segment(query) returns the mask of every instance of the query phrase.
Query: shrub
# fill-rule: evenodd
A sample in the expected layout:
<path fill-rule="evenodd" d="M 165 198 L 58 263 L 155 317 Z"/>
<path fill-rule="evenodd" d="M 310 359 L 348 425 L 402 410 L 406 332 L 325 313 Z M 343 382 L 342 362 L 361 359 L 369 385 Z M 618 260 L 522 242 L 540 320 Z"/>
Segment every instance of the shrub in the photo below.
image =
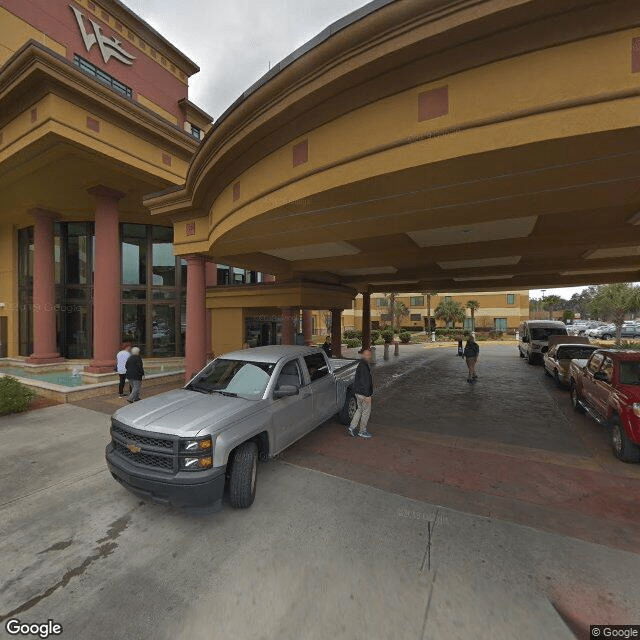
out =
<path fill-rule="evenodd" d="M 16 379 L 10 376 L 3 376 L 0 380 L 0 415 L 25 411 L 28 409 L 30 402 L 37 396 L 36 392 L 23 384 Z"/>
<path fill-rule="evenodd" d="M 345 342 L 345 343 L 348 348 L 357 348 L 361 347 L 361 340 L 357 338 L 347 338 Z"/>
<path fill-rule="evenodd" d="M 382 333 L 381 335 L 384 341 L 384 343 L 389 344 L 393 343 L 394 333 L 392 329 L 385 329 Z"/>
<path fill-rule="evenodd" d="M 344 340 L 355 339 L 361 339 L 362 337 L 362 332 L 357 330 L 345 330 L 343 336 Z"/>
<path fill-rule="evenodd" d="M 376 330 L 375 329 L 371 331 L 371 340 L 372 344 L 376 344 L 380 338 L 382 333 L 378 330 Z"/>
<path fill-rule="evenodd" d="M 408 331 L 404 331 L 399 334 L 400 339 L 403 344 L 407 344 L 411 342 L 411 333 Z"/>
<path fill-rule="evenodd" d="M 436 328 L 435 331 L 437 339 L 446 340 L 454 340 L 458 336 L 463 336 L 464 339 L 467 339 L 470 335 L 470 331 L 461 329 L 441 328 Z"/>

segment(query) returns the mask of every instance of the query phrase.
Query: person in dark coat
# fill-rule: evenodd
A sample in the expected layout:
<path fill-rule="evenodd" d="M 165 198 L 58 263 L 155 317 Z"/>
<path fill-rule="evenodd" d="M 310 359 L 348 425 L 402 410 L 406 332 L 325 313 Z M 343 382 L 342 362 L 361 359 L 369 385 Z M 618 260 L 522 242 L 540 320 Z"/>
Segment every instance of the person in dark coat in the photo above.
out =
<path fill-rule="evenodd" d="M 332 357 L 332 350 L 331 337 L 327 336 L 324 343 L 323 342 L 322 348 L 329 359 L 330 358 Z"/>
<path fill-rule="evenodd" d="M 472 383 L 478 379 L 475 370 L 479 354 L 479 346 L 471 334 L 464 349 L 464 355 L 468 368 L 469 374 L 467 382 Z"/>
<path fill-rule="evenodd" d="M 140 395 L 142 380 L 145 374 L 143 365 L 143 361 L 140 355 L 140 349 L 134 346 L 131 350 L 131 354 L 126 363 L 126 374 L 127 378 L 130 382 L 131 388 L 131 392 L 127 399 L 131 403 L 140 400 Z"/>
<path fill-rule="evenodd" d="M 367 429 L 367 425 L 370 417 L 373 391 L 374 393 L 371 367 L 370 363 L 372 358 L 372 353 L 370 349 L 364 349 L 360 352 L 362 357 L 356 369 L 353 387 L 357 403 L 357 409 L 352 419 L 348 432 L 351 437 L 356 437 L 356 430 L 359 426 L 358 436 L 367 439 L 374 437 Z"/>

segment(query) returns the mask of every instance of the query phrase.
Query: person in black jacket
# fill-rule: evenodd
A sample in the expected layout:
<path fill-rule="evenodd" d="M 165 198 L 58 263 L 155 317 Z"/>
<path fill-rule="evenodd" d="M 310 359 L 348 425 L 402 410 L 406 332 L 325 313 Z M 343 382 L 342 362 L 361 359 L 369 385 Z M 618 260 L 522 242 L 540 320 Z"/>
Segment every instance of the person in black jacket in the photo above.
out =
<path fill-rule="evenodd" d="M 353 387 L 357 402 L 357 409 L 352 419 L 348 432 L 351 437 L 356 437 L 356 430 L 359 426 L 358 436 L 367 439 L 374 436 L 367 430 L 367 426 L 371 411 L 371 407 L 373 392 L 373 382 L 371 368 L 370 364 L 372 356 L 372 351 L 368 349 L 364 349 L 360 352 L 362 357 L 356 369 L 355 377 Z"/>
<path fill-rule="evenodd" d="M 477 376 L 475 369 L 479 354 L 479 347 L 472 334 L 468 340 L 464 350 L 464 355 L 468 368 L 469 374 L 467 382 L 472 383 L 477 380 Z"/>
<path fill-rule="evenodd" d="M 140 395 L 142 380 L 145 374 L 143 365 L 143 361 L 140 355 L 140 349 L 134 346 L 131 350 L 131 354 L 127 360 L 125 365 L 127 378 L 130 382 L 131 388 L 131 392 L 127 399 L 131 403 L 140 400 Z"/>
<path fill-rule="evenodd" d="M 327 336 L 324 343 L 323 342 L 322 348 L 329 359 L 330 358 L 332 357 L 332 348 L 331 337 Z"/>

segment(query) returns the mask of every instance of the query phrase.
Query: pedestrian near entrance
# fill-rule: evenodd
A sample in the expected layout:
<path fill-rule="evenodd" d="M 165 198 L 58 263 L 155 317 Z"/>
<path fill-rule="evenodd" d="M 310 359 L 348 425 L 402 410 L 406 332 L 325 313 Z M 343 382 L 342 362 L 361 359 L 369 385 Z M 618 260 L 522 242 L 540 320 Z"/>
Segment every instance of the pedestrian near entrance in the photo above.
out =
<path fill-rule="evenodd" d="M 475 371 L 476 366 L 479 354 L 479 346 L 475 340 L 473 335 L 471 334 L 464 349 L 464 355 L 467 365 L 469 374 L 468 377 L 467 382 L 472 383 L 476 381 L 478 376 Z"/>
<path fill-rule="evenodd" d="M 322 348 L 328 358 L 332 358 L 332 349 L 331 338 L 330 336 L 326 336 L 325 341 L 322 346 Z"/>
<path fill-rule="evenodd" d="M 128 342 L 121 345 L 121 349 L 116 356 L 116 370 L 119 377 L 119 382 L 118 393 L 119 397 L 124 397 L 124 390 L 126 379 L 126 363 L 131 354 L 131 346 Z"/>
<path fill-rule="evenodd" d="M 131 350 L 131 354 L 126 362 L 126 372 L 127 378 L 130 382 L 131 386 L 131 392 L 127 399 L 131 403 L 140 400 L 140 395 L 142 380 L 145 374 L 143 365 L 143 361 L 140 355 L 140 349 L 134 346 Z"/>
<path fill-rule="evenodd" d="M 361 359 L 356 369 L 355 377 L 353 387 L 357 403 L 357 408 L 350 425 L 348 432 L 350 436 L 355 437 L 357 428 L 359 428 L 357 435 L 363 438 L 368 439 L 374 436 L 367 429 L 367 425 L 370 417 L 373 392 L 373 382 L 371 368 L 372 353 L 370 349 L 361 349 Z"/>

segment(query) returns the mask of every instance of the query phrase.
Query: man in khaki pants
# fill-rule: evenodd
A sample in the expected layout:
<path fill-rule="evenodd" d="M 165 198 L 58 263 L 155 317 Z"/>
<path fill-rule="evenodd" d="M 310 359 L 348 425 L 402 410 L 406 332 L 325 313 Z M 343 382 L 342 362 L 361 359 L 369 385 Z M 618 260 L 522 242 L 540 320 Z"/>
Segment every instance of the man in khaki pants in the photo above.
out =
<path fill-rule="evenodd" d="M 357 404 L 357 409 L 352 419 L 348 432 L 351 437 L 355 437 L 359 425 L 358 436 L 367 439 L 374 436 L 367 430 L 367 426 L 371 411 L 371 407 L 373 392 L 373 383 L 370 362 L 371 362 L 372 354 L 370 349 L 364 349 L 360 352 L 362 357 L 357 367 L 354 381 L 353 390 L 356 396 Z"/>

